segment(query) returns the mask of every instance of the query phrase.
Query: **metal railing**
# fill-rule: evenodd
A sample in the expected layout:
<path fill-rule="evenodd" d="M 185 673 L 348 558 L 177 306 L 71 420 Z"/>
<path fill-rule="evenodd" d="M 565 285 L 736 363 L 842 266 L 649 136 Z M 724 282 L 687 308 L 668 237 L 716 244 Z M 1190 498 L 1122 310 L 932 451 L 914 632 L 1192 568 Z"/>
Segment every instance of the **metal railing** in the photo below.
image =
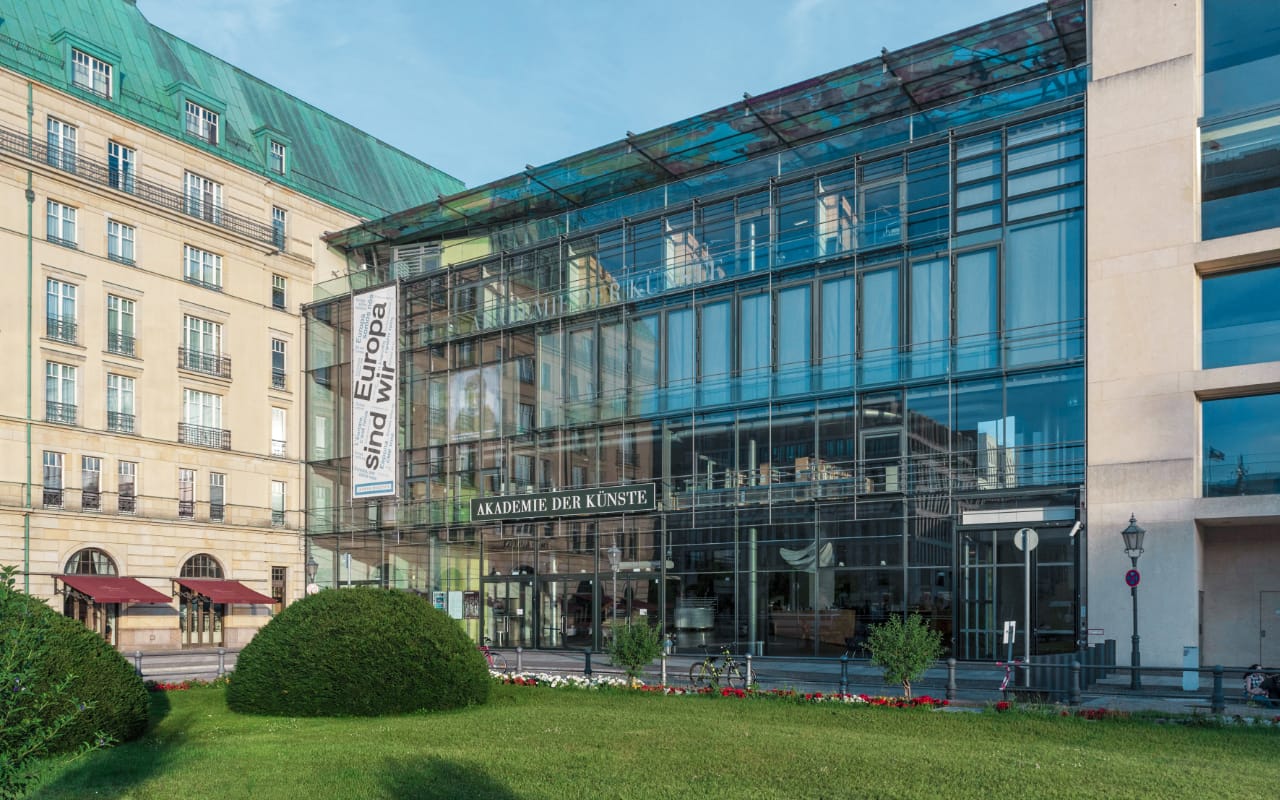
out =
<path fill-rule="evenodd" d="M 135 433 L 135 419 L 134 415 L 121 412 L 116 412 L 108 411 L 107 416 L 107 426 L 109 431 L 124 433 Z"/>
<path fill-rule="evenodd" d="M 231 379 L 231 359 L 228 357 L 180 347 L 178 363 L 180 368 L 215 376 L 226 379 Z"/>
<path fill-rule="evenodd" d="M 230 430 L 184 423 L 178 423 L 178 439 L 179 443 L 227 450 L 231 449 L 231 434 Z"/>
<path fill-rule="evenodd" d="M 117 510 L 121 513 L 134 513 L 136 510 L 136 496 L 129 494 L 119 494 L 117 497 Z"/>
<path fill-rule="evenodd" d="M 107 337 L 108 351 L 112 353 L 133 357 L 135 354 L 135 337 L 121 333 L 115 332 L 109 332 Z"/>
<path fill-rule="evenodd" d="M 194 501 L 186 500 L 178 500 L 178 517 L 181 519 L 194 519 L 194 514 L 195 505 Z"/>
<path fill-rule="evenodd" d="M 286 370 L 273 368 L 271 372 L 271 382 L 272 388 L 282 390 L 286 388 Z"/>
<path fill-rule="evenodd" d="M 107 165 L 80 156 L 68 148 L 50 147 L 47 143 L 6 126 L 0 126 L 0 151 L 53 166 L 90 182 L 128 193 L 146 202 L 176 212 L 200 218 L 234 233 L 274 246 L 276 237 L 273 225 L 220 209 L 215 213 L 208 213 L 199 200 L 188 196 L 182 192 L 112 169 Z"/>
<path fill-rule="evenodd" d="M 78 326 L 73 317 L 51 315 L 46 317 L 46 334 L 47 338 L 62 342 L 74 344 L 77 339 Z"/>
<path fill-rule="evenodd" d="M 101 493 L 94 491 L 82 490 L 81 497 L 81 510 L 99 510 L 101 507 Z"/>
<path fill-rule="evenodd" d="M 43 489 L 42 504 L 45 508 L 62 508 L 63 504 L 63 490 L 59 488 L 58 489 L 46 487 Z"/>
<path fill-rule="evenodd" d="M 73 404 L 60 403 L 51 401 L 46 401 L 46 421 L 60 424 L 73 425 L 77 424 L 77 406 Z"/>

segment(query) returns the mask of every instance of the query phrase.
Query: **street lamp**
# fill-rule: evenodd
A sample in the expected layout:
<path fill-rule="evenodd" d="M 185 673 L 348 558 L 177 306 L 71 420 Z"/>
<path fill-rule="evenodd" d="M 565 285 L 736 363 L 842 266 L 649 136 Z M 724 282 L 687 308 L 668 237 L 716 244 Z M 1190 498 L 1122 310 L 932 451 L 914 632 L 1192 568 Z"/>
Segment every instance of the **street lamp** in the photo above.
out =
<path fill-rule="evenodd" d="M 307 583 L 310 584 L 314 583 L 319 567 L 319 562 L 315 559 L 314 554 L 310 554 L 305 564 L 305 572 Z"/>
<path fill-rule="evenodd" d="M 1136 567 L 1138 558 L 1143 552 L 1143 542 L 1145 530 L 1136 524 L 1136 517 L 1131 513 L 1129 524 L 1121 533 L 1124 539 L 1125 551 L 1131 560 L 1132 568 L 1126 576 L 1126 580 L 1131 590 L 1133 621 L 1131 664 L 1131 690 L 1141 689 L 1140 666 L 1140 642 L 1138 630 L 1137 589 L 1139 577 Z"/>
<path fill-rule="evenodd" d="M 620 564 L 621 555 L 621 551 L 616 542 L 608 549 L 606 554 L 612 571 L 612 595 L 611 599 L 612 609 L 612 616 L 614 625 L 616 628 L 617 592 L 617 577 Z"/>

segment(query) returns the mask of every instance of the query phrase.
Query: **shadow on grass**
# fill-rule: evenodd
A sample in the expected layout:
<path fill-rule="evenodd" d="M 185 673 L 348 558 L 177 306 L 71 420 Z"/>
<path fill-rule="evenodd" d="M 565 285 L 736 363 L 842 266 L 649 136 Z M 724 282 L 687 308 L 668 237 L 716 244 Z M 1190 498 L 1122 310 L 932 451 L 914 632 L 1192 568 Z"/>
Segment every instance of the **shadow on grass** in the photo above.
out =
<path fill-rule="evenodd" d="M 171 751 L 179 746 L 178 740 L 187 726 L 185 721 L 175 728 L 171 720 L 163 734 L 159 735 L 159 727 L 169 716 L 172 707 L 165 692 L 151 692 L 148 729 L 139 739 L 75 759 L 69 765 L 59 766 L 60 762 L 52 762 L 50 777 L 28 796 L 28 800 L 56 800 L 60 798 L 80 798 L 90 796 L 118 796 L 164 769 Z"/>
<path fill-rule="evenodd" d="M 438 758 L 425 758 L 419 760 L 395 759 L 386 761 L 383 772 L 383 795 L 390 800 L 457 800 L 462 797 L 471 800 L 514 800 L 518 795 L 474 767 Z"/>

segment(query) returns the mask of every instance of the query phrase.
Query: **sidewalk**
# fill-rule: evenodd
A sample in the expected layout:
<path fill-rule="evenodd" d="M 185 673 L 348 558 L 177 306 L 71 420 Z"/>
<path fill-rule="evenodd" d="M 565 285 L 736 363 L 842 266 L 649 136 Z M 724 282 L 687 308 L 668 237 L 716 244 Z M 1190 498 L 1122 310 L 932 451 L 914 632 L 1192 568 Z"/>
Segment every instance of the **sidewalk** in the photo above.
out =
<path fill-rule="evenodd" d="M 1080 707 L 1130 711 L 1150 711 L 1180 715 L 1210 713 L 1211 676 L 1203 676 L 1198 691 L 1182 691 L 1180 678 L 1171 675 L 1143 674 L 1144 690 L 1130 691 L 1127 674 L 1117 672 L 1082 691 Z M 761 688 L 831 693 L 842 690 L 840 659 L 761 658 L 752 658 L 752 667 Z M 216 650 L 180 650 L 176 651 L 143 651 L 141 659 L 142 676 L 149 680 L 212 679 L 218 675 L 219 655 Z M 987 664 L 957 663 L 954 705 L 958 708 L 975 708 L 1004 699 L 999 687 L 1004 675 L 1003 668 Z M 584 651 L 502 650 L 511 672 L 517 671 L 517 660 L 524 672 L 583 675 L 587 664 Z M 852 694 L 899 695 L 901 687 L 884 685 L 881 671 L 864 660 L 849 660 L 845 690 Z M 1224 678 L 1225 715 L 1269 719 L 1280 717 L 1280 710 L 1242 704 L 1238 677 Z M 667 658 L 667 685 L 687 686 L 690 667 L 702 661 L 702 655 L 679 654 Z M 913 694 L 946 698 L 947 669 L 943 667 L 928 670 L 923 678 L 913 684 Z M 591 671 L 594 676 L 622 674 L 605 653 L 591 653 Z M 662 683 L 661 662 L 656 662 L 642 674 L 646 683 Z M 238 651 L 226 650 L 222 656 L 224 670 L 233 670 Z M 131 664 L 135 662 L 134 652 L 124 654 Z"/>

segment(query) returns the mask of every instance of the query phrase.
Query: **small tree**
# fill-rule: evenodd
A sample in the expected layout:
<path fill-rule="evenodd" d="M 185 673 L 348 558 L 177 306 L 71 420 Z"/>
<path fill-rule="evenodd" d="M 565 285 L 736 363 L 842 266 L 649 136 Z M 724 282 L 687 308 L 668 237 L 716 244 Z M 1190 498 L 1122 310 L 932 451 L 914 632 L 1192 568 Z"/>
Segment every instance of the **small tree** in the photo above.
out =
<path fill-rule="evenodd" d="M 613 663 L 624 668 L 630 682 L 635 683 L 643 669 L 654 661 L 662 652 L 662 638 L 657 628 L 645 622 L 625 622 L 613 627 L 611 640 L 608 644 L 608 652 Z"/>
<path fill-rule="evenodd" d="M 911 682 L 921 676 L 933 662 L 941 656 L 943 649 L 940 632 L 929 627 L 919 615 L 913 613 L 905 621 L 899 616 L 891 616 L 886 622 L 870 627 L 867 646 L 871 654 L 871 662 L 883 668 L 885 683 L 901 683 L 906 698 L 911 698 Z"/>

